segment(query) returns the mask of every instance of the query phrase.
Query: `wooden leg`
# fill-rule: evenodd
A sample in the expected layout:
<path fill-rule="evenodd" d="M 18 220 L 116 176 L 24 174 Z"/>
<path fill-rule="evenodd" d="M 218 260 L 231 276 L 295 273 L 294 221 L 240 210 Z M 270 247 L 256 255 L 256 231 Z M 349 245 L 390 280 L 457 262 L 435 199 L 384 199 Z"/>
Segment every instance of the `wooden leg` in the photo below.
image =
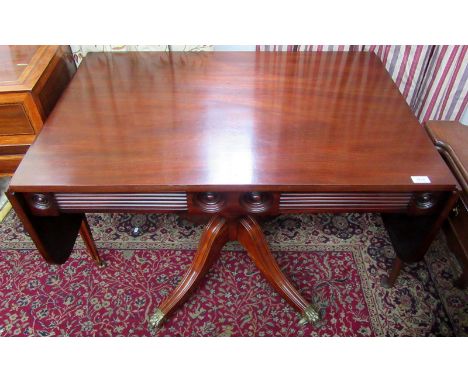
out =
<path fill-rule="evenodd" d="M 192 292 L 198 285 L 215 260 L 219 257 L 220 251 L 225 244 L 229 239 L 229 226 L 226 220 L 222 217 L 216 216 L 211 219 L 202 234 L 197 251 L 191 265 L 174 291 L 163 301 L 150 318 L 150 327 L 154 329 L 161 325 L 165 318 L 169 315 L 189 297 Z"/>
<path fill-rule="evenodd" d="M 319 320 L 319 312 L 301 296 L 299 292 L 283 273 L 269 249 L 263 233 L 257 222 L 250 216 L 240 219 L 237 234 L 238 240 L 248 252 L 248 254 L 262 274 L 271 284 L 279 294 L 303 316 L 301 323 L 311 322 L 315 322 Z"/>
<path fill-rule="evenodd" d="M 84 215 L 80 228 L 80 234 L 87 248 L 90 253 L 92 258 L 97 265 L 101 267 L 105 266 L 104 262 L 99 255 L 91 232 L 89 224 L 87 220 L 86 215 Z"/>
<path fill-rule="evenodd" d="M 393 262 L 391 270 L 388 276 L 383 276 L 381 280 L 381 286 L 385 288 L 391 288 L 394 286 L 395 282 L 399 275 L 403 264 L 402 260 L 400 258 L 396 257 Z"/>
<path fill-rule="evenodd" d="M 238 219 L 227 220 L 219 215 L 212 218 L 204 230 L 196 253 L 192 263 L 175 290 L 161 304 L 149 319 L 151 329 L 157 328 L 171 313 L 187 299 L 202 279 L 212 264 L 218 257 L 223 246 L 230 240 L 238 240 L 248 252 L 250 257 L 266 279 L 270 282 L 277 292 L 303 316 L 300 323 L 315 322 L 320 318 L 317 310 L 303 298 L 293 285 L 282 272 L 270 251 L 262 231 L 257 222 L 250 216 Z"/>
<path fill-rule="evenodd" d="M 436 216 L 416 216 L 398 215 L 382 216 L 384 223 L 396 252 L 397 256 L 388 277 L 383 277 L 381 281 L 382 286 L 388 288 L 393 287 L 402 267 L 403 263 L 411 263 L 417 261 L 421 261 L 425 255 L 459 197 L 458 193 L 454 191 L 448 197 L 443 207 Z"/>

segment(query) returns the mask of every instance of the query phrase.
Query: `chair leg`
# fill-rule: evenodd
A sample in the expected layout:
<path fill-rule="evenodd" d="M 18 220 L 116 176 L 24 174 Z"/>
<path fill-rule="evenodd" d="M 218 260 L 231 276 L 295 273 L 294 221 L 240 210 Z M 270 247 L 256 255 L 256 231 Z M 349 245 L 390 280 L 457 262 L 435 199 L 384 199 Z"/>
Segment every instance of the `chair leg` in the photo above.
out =
<path fill-rule="evenodd" d="M 92 258 L 96 264 L 100 267 L 105 266 L 105 262 L 100 257 L 95 244 L 90 228 L 89 224 L 87 220 L 86 215 L 84 215 L 81 225 L 80 230 L 80 234 L 87 248 L 90 253 Z"/>

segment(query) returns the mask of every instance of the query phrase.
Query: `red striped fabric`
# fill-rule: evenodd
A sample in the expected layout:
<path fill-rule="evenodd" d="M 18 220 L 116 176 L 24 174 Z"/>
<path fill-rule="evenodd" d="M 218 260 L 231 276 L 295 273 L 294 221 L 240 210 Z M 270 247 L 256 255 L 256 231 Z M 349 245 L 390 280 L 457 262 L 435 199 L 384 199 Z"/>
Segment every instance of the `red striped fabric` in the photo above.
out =
<path fill-rule="evenodd" d="M 460 120 L 461 117 L 466 107 L 468 95 L 468 63 L 467 46 L 435 46 L 434 50 L 428 70 L 421 86 L 421 97 L 415 108 L 417 117 L 423 121 L 431 119 L 452 120 Z"/>
<path fill-rule="evenodd" d="M 468 100 L 468 46 L 425 46 L 371 45 L 276 45 L 272 46 L 264 45 L 258 45 L 257 51 L 267 51 L 271 50 L 280 51 L 367 51 L 374 52 L 380 59 L 417 117 L 422 122 L 430 119 L 449 120 L 460 120 L 467 106 Z"/>
<path fill-rule="evenodd" d="M 442 117 L 444 109 L 445 110 L 450 97 L 450 95 L 454 87 L 456 80 L 456 76 L 451 76 L 451 78 L 446 89 L 446 93 L 441 104 L 440 105 L 438 117 L 440 120 Z M 460 72 L 460 69 L 462 64 L 462 60 L 458 59 L 454 64 L 455 72 L 456 73 Z M 461 48 L 464 50 L 466 55 L 466 53 L 467 47 L 465 46 Z M 463 54 L 462 52 L 461 55 L 463 55 Z"/>

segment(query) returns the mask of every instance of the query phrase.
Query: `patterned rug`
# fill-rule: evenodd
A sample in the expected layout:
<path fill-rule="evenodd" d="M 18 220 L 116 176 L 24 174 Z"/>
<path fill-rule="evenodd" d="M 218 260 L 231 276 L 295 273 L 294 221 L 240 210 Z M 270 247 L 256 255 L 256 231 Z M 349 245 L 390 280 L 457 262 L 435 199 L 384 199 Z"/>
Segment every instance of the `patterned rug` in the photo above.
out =
<path fill-rule="evenodd" d="M 395 255 L 381 219 L 378 214 L 304 215 L 284 215 L 261 224 L 273 252 L 282 269 L 309 301 L 313 301 L 320 309 L 324 317 L 320 324 L 300 326 L 298 315 L 266 282 L 237 243 L 229 243 L 195 294 L 154 334 L 147 329 L 147 318 L 162 300 L 177 284 L 192 258 L 203 227 L 173 215 L 92 214 L 88 216 L 99 250 L 108 266 L 100 270 L 93 264 L 80 238 L 70 259 L 63 266 L 52 266 L 45 263 L 35 249 L 16 216 L 11 212 L 0 226 L 0 336 L 326 336 L 466 336 L 468 332 L 468 293 L 453 288 L 452 283 L 461 270 L 447 247 L 441 233 L 423 262 L 405 267 L 395 288 L 388 290 L 380 287 L 380 277 L 385 274 Z"/>

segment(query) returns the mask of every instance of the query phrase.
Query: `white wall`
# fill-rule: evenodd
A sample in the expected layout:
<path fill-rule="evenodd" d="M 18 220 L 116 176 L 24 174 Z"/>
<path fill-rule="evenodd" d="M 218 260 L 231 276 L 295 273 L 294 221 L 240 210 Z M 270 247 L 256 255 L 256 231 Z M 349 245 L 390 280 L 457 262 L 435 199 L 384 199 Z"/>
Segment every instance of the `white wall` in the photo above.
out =
<path fill-rule="evenodd" d="M 256 47 L 256 45 L 214 45 L 214 50 L 217 51 L 255 51 Z"/>

